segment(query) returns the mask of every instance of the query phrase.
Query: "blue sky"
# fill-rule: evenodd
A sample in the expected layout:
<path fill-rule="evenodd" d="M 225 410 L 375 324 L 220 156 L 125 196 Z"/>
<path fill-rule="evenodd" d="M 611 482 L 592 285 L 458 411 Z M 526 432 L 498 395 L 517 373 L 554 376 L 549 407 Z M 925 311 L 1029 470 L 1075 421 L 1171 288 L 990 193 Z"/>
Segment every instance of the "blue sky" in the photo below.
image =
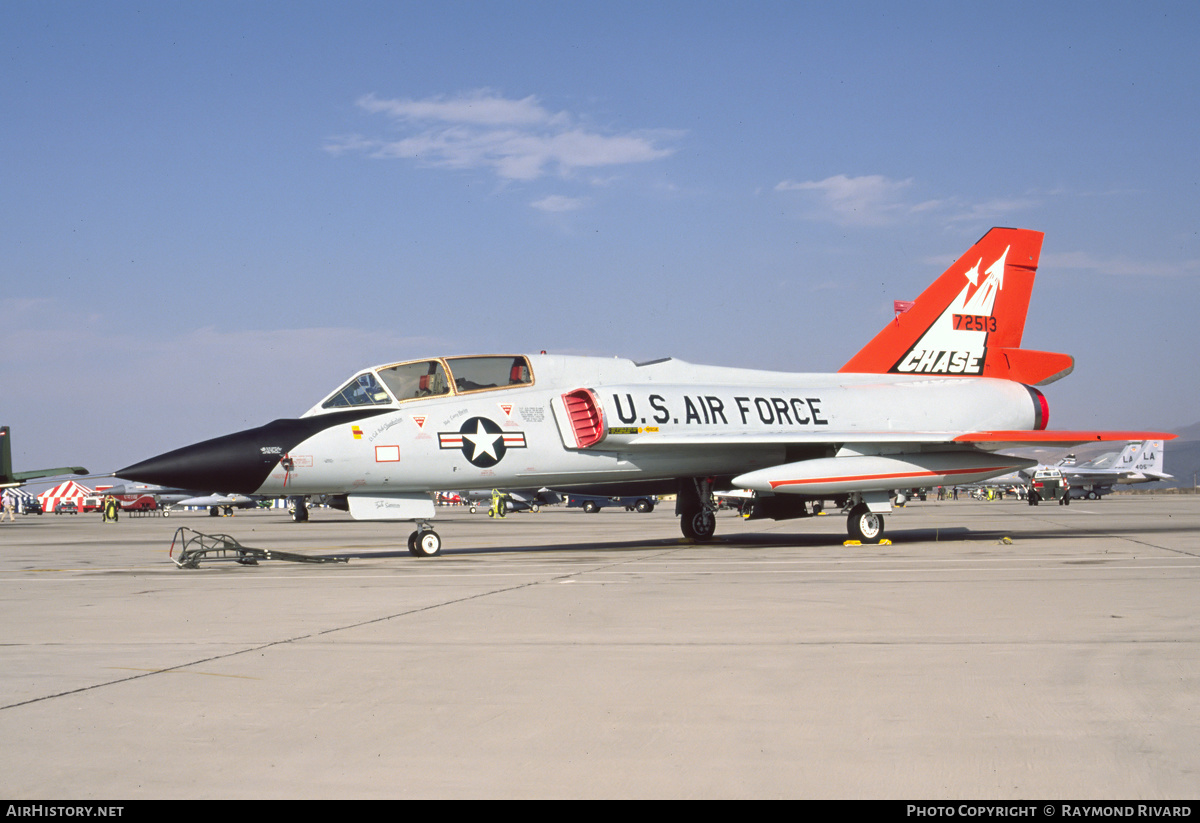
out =
<path fill-rule="evenodd" d="M 76 462 L 107 471 L 184 444 L 301 412 L 361 366 L 437 354 L 544 350 L 811 371 L 835 371 L 890 318 L 893 299 L 911 299 L 993 224 L 1047 232 L 1024 345 L 1076 355 L 1076 373 L 1046 389 L 1054 428 L 1177 428 L 1197 422 L 1195 284 L 1200 277 L 1200 110 L 1198 106 L 1200 7 L 1193 3 L 575 3 L 553 2 L 229 3 L 12 2 L 0 4 L 0 243 L 0 417 L 12 428 L 17 469 Z"/>

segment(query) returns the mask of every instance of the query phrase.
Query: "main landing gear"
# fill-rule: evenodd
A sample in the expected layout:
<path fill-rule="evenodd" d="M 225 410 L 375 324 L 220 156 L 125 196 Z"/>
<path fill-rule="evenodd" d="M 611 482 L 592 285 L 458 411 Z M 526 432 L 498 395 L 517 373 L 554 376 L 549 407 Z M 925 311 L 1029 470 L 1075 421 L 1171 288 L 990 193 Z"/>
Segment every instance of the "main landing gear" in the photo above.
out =
<path fill-rule="evenodd" d="M 882 514 L 871 511 L 866 503 L 860 501 L 850 509 L 847 522 L 847 529 L 851 539 L 864 543 L 878 543 L 884 533 L 884 518 Z"/>
<path fill-rule="evenodd" d="M 681 478 L 675 511 L 680 517 L 681 532 L 686 539 L 705 543 L 713 538 L 716 524 L 715 507 L 712 496 L 713 478 Z M 839 504 L 848 506 L 847 531 L 850 539 L 863 544 L 877 544 L 884 538 L 884 515 L 879 511 L 873 511 L 872 507 L 886 511 L 889 498 L 885 492 L 863 492 L 838 500 Z M 778 519 L 808 515 L 777 511 L 766 515 Z M 813 501 L 812 512 L 817 515 L 822 509 L 821 501 Z"/>
<path fill-rule="evenodd" d="M 433 557 L 441 553 L 441 537 L 424 521 L 417 521 L 417 529 L 408 537 L 408 550 L 414 557 Z"/>
<path fill-rule="evenodd" d="M 713 478 L 682 478 L 679 482 L 676 511 L 680 518 L 681 531 L 685 538 L 699 542 L 706 542 L 714 536 L 716 524 L 715 509 L 712 496 Z"/>

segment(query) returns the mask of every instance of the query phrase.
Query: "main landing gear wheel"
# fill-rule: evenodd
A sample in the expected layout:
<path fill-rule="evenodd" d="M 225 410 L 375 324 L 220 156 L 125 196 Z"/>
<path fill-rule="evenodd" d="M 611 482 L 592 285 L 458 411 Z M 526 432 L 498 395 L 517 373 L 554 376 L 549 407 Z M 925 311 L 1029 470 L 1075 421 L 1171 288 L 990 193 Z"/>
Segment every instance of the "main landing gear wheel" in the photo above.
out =
<path fill-rule="evenodd" d="M 701 542 L 708 541 L 713 537 L 716 527 L 715 507 L 712 496 L 713 478 L 680 478 L 675 512 L 679 515 L 681 532 L 686 539 Z"/>
<path fill-rule="evenodd" d="M 710 540 L 714 536 L 716 525 L 715 514 L 710 510 L 704 509 L 690 514 L 686 513 L 681 516 L 681 530 L 686 538 L 702 542 Z"/>
<path fill-rule="evenodd" d="M 884 532 L 884 519 L 882 515 L 870 511 L 866 503 L 858 503 L 849 513 L 847 526 L 850 537 L 863 543 L 878 543 Z"/>
<path fill-rule="evenodd" d="M 417 557 L 432 557 L 438 555 L 441 549 L 441 542 L 440 537 L 434 530 L 418 531 L 413 532 L 408 539 L 408 548 L 411 554 Z"/>

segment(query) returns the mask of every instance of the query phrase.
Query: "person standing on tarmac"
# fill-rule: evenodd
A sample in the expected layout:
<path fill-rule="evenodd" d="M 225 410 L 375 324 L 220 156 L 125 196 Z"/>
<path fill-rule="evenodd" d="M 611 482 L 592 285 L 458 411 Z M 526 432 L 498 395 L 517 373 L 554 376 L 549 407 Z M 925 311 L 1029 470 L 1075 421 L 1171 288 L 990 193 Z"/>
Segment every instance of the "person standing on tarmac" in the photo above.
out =
<path fill-rule="evenodd" d="M 103 522 L 118 522 L 119 506 L 115 497 L 109 496 L 104 500 L 103 511 Z"/>

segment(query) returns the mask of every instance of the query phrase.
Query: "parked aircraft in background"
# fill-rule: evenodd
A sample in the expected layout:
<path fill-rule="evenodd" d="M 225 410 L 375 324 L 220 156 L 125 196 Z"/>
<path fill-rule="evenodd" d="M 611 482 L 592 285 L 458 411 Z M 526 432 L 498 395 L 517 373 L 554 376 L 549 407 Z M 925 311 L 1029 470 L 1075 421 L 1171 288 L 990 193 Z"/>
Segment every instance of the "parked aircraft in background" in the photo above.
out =
<path fill-rule="evenodd" d="M 13 472 L 12 467 L 10 426 L 2 426 L 0 430 L 0 489 L 19 487 L 31 480 L 70 474 L 79 475 L 86 475 L 90 472 L 84 467 L 62 467 L 21 472 Z"/>
<path fill-rule="evenodd" d="M 159 506 L 164 507 L 174 505 L 184 499 L 196 496 L 196 492 L 187 490 L 170 488 L 154 484 L 124 482 L 109 486 L 97 485 L 96 492 L 100 495 L 112 495 L 120 499 L 125 498 L 133 498 L 144 495 L 150 495 L 155 498 Z"/>
<path fill-rule="evenodd" d="M 207 508 L 210 516 L 231 515 L 234 509 L 256 508 L 262 496 L 249 496 L 235 493 L 227 494 L 217 494 L 195 496 L 181 500 L 174 505 L 182 507 L 194 507 Z"/>
<path fill-rule="evenodd" d="M 1175 479 L 1163 471 L 1164 442 L 1160 439 L 1129 443 L 1121 452 L 1105 454 L 1085 463 L 1077 464 L 1072 454 L 1055 466 L 1068 481 L 1071 497 L 1076 498 L 1097 499 L 1112 492 L 1114 484 L 1129 485 Z"/>
<path fill-rule="evenodd" d="M 152 495 L 166 515 L 174 507 L 190 507 L 207 508 L 211 517 L 223 513 L 230 514 L 234 508 L 252 508 L 258 506 L 258 499 L 239 494 L 209 494 L 193 490 L 158 485 L 126 482 L 105 488 L 98 488 L 97 492 L 102 495 L 109 495 L 128 500 L 144 495 Z"/>
<path fill-rule="evenodd" d="M 1113 485 L 1128 485 L 1174 479 L 1163 471 L 1164 442 L 1160 440 L 1129 442 L 1120 452 L 1108 452 L 1084 463 L 1077 463 L 1075 456 L 1071 453 L 1055 464 L 1041 463 L 976 484 L 981 487 L 1017 492 L 1040 480 L 1049 478 L 1059 485 L 1065 478 L 1071 498 L 1095 500 L 1113 491 Z"/>
<path fill-rule="evenodd" d="M 1047 431 L 1048 403 L 1036 386 L 1052 382 L 1073 370 L 1071 356 L 1019 348 L 1043 234 L 1027 230 L 992 229 L 835 374 L 799 374 L 695 365 L 670 358 L 641 363 L 620 359 L 539 355 L 459 356 L 394 363 L 363 370 L 305 414 L 162 454 L 123 469 L 118 476 L 149 482 L 268 495 L 338 494 L 356 519 L 416 521 L 408 549 L 418 557 L 438 554 L 442 541 L 428 523 L 436 514 L 430 491 L 468 488 L 541 489 L 608 495 L 675 493 L 684 536 L 707 541 L 716 530 L 711 490 L 734 487 L 756 492 L 750 518 L 804 518 L 828 501 L 849 510 L 847 528 L 852 539 L 879 541 L 895 488 L 972 483 L 1037 463 L 996 453 L 1011 447 L 1174 437 L 1150 432 Z"/>

